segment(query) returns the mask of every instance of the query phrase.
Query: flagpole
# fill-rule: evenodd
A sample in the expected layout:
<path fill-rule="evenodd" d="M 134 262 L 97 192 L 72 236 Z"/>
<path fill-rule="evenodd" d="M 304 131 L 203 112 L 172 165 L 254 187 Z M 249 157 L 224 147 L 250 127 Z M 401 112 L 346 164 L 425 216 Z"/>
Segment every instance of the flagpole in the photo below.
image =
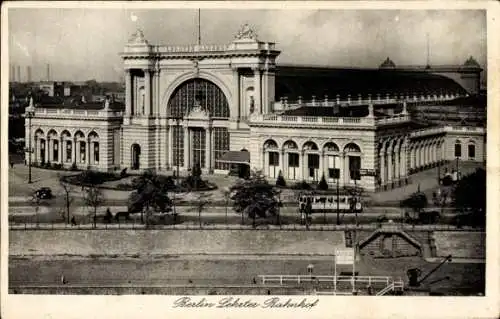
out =
<path fill-rule="evenodd" d="M 198 12 L 198 45 L 201 45 L 201 10 L 199 7 Z"/>

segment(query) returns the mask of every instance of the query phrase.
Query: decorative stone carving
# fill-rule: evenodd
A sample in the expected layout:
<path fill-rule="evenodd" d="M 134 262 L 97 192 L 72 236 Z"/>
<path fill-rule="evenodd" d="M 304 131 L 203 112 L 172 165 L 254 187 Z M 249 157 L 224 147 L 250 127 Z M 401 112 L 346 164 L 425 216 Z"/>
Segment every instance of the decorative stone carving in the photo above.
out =
<path fill-rule="evenodd" d="M 33 108 L 35 107 L 34 105 L 34 101 L 33 96 L 30 96 L 29 101 L 29 108 Z"/>
<path fill-rule="evenodd" d="M 110 98 L 108 97 L 107 96 L 104 102 L 104 108 L 105 110 L 109 110 L 110 102 Z"/>
<path fill-rule="evenodd" d="M 236 40 L 241 40 L 246 39 L 253 40 L 257 40 L 257 34 L 252 30 L 248 24 L 243 24 L 235 37 Z"/>
<path fill-rule="evenodd" d="M 131 44 L 140 44 L 147 45 L 148 43 L 148 42 L 145 38 L 143 31 L 139 29 L 137 29 L 137 30 L 130 38 L 128 43 Z"/>
<path fill-rule="evenodd" d="M 189 113 L 188 118 L 191 119 L 198 119 L 203 120 L 209 118 L 209 112 L 203 108 L 199 105 L 195 105 L 191 110 Z"/>

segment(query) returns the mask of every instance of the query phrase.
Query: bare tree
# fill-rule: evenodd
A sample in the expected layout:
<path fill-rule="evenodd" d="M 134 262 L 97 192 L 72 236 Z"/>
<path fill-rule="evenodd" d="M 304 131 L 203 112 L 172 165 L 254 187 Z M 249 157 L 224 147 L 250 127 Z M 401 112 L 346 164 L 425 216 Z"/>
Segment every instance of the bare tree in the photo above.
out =
<path fill-rule="evenodd" d="M 66 221 L 69 225 L 70 221 L 70 207 L 74 199 L 73 196 L 73 188 L 70 184 L 63 181 L 60 176 L 59 180 L 61 188 L 62 188 L 63 192 L 64 204 L 66 211 Z"/>
<path fill-rule="evenodd" d="M 85 200 L 86 205 L 93 209 L 94 214 L 93 221 L 93 227 L 96 228 L 97 216 L 97 210 L 104 202 L 104 197 L 103 193 L 101 189 L 94 185 L 93 185 L 89 187 L 85 190 L 84 202 Z"/>
<path fill-rule="evenodd" d="M 202 224 L 201 215 L 202 212 L 208 204 L 209 203 L 208 196 L 206 193 L 202 192 L 201 191 L 198 195 L 196 200 L 195 203 L 197 211 L 198 211 L 199 221 L 200 228 L 202 228 Z"/>

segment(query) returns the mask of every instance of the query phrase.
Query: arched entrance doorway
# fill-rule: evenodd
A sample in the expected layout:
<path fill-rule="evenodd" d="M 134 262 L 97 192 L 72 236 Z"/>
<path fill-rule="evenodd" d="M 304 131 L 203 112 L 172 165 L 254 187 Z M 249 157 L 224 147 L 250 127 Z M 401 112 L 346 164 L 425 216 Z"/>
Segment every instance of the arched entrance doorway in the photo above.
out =
<path fill-rule="evenodd" d="M 171 123 L 171 138 L 172 144 L 170 152 L 172 165 L 190 168 L 194 165 L 198 165 L 202 168 L 211 170 L 229 170 L 229 164 L 217 161 L 230 149 L 230 141 L 227 121 L 230 115 L 229 103 L 221 89 L 213 82 L 200 78 L 185 81 L 175 89 L 168 102 L 167 111 L 168 117 L 174 119 Z M 188 117 L 196 123 L 191 126 L 185 126 L 183 122 Z M 198 111 L 205 111 L 208 117 L 199 117 Z M 211 128 L 204 122 L 215 121 Z"/>
<path fill-rule="evenodd" d="M 131 168 L 134 170 L 138 170 L 140 167 L 140 159 L 141 149 L 139 145 L 137 144 L 133 144 L 131 148 L 131 157 L 132 155 Z"/>

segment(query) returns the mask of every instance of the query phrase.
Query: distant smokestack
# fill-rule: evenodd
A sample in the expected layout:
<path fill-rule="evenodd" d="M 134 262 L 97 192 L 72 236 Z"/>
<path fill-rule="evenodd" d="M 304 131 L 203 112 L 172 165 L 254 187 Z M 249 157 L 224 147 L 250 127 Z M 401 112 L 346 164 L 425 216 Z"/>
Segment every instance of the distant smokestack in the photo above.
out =
<path fill-rule="evenodd" d="M 50 64 L 47 64 L 47 81 L 50 81 Z"/>
<path fill-rule="evenodd" d="M 17 82 L 21 82 L 21 68 L 18 64 L 17 69 Z"/>
<path fill-rule="evenodd" d="M 11 64 L 10 75 L 10 80 L 13 82 L 15 82 L 16 77 L 15 76 L 15 65 L 13 64 Z"/>
<path fill-rule="evenodd" d="M 31 75 L 31 66 L 27 66 L 26 70 L 27 72 L 27 82 L 32 82 Z"/>

